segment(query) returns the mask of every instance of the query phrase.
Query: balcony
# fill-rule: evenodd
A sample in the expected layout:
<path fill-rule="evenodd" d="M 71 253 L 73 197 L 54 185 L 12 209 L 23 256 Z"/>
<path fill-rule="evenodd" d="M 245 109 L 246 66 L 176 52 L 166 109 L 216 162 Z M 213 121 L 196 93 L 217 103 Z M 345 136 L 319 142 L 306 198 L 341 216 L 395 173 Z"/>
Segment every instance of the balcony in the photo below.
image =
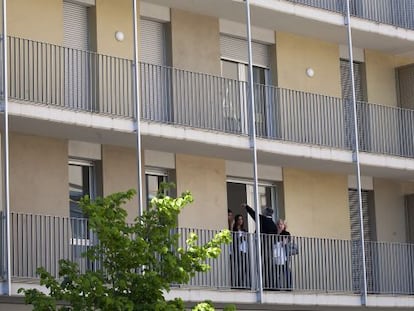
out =
<path fill-rule="evenodd" d="M 277 244 L 281 242 L 277 236 L 263 235 L 261 239 L 263 254 L 262 262 L 264 290 L 278 289 L 293 294 L 302 293 L 339 294 L 354 295 L 361 292 L 360 284 L 362 271 L 360 246 L 359 241 L 303 237 L 291 237 L 289 245 L 296 245 L 299 253 L 292 255 L 285 253 L 284 259 L 277 258 Z M 54 276 L 58 276 L 58 259 L 67 259 L 77 262 L 82 272 L 99 268 L 99 262 L 90 262 L 80 254 L 99 241 L 88 230 L 87 220 L 62 217 L 13 213 L 10 218 L 11 230 L 11 272 L 14 283 L 19 286 L 24 283 L 37 283 L 36 267 L 42 266 Z M 255 254 L 255 234 L 233 233 L 233 244 L 223 247 L 219 259 L 210 261 L 211 269 L 208 273 L 200 273 L 194 276 L 188 284 L 173 284 L 177 288 L 185 289 L 236 290 L 253 291 L 257 289 L 257 266 Z M 365 243 L 368 293 L 374 295 L 414 295 L 414 244 L 375 242 Z M 184 245 L 191 232 L 198 234 L 200 243 L 204 243 L 213 237 L 216 232 L 211 230 L 189 229 L 177 229 L 180 236 L 180 245 Z M 284 266 L 278 265 L 279 261 L 285 262 Z"/>
<path fill-rule="evenodd" d="M 350 0 L 350 12 L 352 16 L 373 21 L 379 23 L 392 25 L 398 27 L 409 29 L 414 29 L 414 20 L 413 18 L 414 8 L 412 0 Z M 286 1 L 340 13 L 346 13 L 346 0 L 286 0 Z"/>
<path fill-rule="evenodd" d="M 133 61 L 19 38 L 9 38 L 8 52 L 9 80 L 9 96 L 12 101 L 25 102 L 59 108 L 132 119 L 136 115 L 133 100 Z M 248 124 L 247 83 L 216 76 L 149 64 L 139 63 L 140 74 L 141 118 L 149 122 L 157 122 L 239 135 L 249 135 Z M 308 145 L 315 145 L 351 151 L 353 143 L 353 110 L 349 100 L 276 87 L 254 84 L 256 131 L 258 136 L 265 139 L 285 141 Z M 360 149 L 364 152 L 414 158 L 414 110 L 384 106 L 358 101 L 357 108 Z"/>

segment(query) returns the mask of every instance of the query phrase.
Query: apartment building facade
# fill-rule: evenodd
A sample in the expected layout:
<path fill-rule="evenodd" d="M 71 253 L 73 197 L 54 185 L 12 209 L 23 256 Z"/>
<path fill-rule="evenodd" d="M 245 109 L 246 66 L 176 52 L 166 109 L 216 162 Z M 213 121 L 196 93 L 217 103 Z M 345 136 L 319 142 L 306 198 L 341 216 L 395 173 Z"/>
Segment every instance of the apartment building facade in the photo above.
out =
<path fill-rule="evenodd" d="M 2 253 L 2 291 L 12 295 L 0 299 L 0 305 L 18 310 L 26 310 L 17 294 L 18 287 L 38 286 L 35 268 L 41 265 L 55 273 L 58 258 L 73 258 L 85 269 L 94 267 L 78 255 L 90 244 L 90 236 L 76 201 L 85 194 L 95 197 L 138 187 L 138 180 L 142 181 L 144 209 L 163 181 L 175 181 L 178 193 L 190 189 L 196 201 L 179 216 L 179 228 L 193 228 L 204 237 L 227 227 L 227 208 L 248 218 L 248 285 L 235 286 L 229 261 L 231 251 L 226 248 L 207 276 L 197 276 L 188 284 L 176 287 L 167 296 L 179 296 L 189 303 L 209 299 L 219 304 L 234 303 L 244 310 L 341 310 L 370 308 L 407 310 L 414 307 L 414 96 L 414 2 L 407 0 L 350 0 L 355 89 L 364 228 L 367 290 L 367 300 L 361 303 L 361 258 L 358 193 L 355 164 L 353 110 L 351 97 L 349 44 L 344 19 L 346 1 L 332 0 L 250 0 L 252 35 L 252 58 L 258 173 L 259 208 L 268 206 L 275 210 L 274 218 L 285 218 L 299 248 L 299 254 L 291 258 L 292 284 L 288 291 L 265 290 L 258 294 L 255 252 L 254 222 L 239 205 L 246 202 L 254 207 L 253 157 L 249 138 L 248 67 L 245 3 L 231 0 L 138 0 L 140 130 L 142 142 L 142 176 L 138 179 L 134 90 L 134 53 L 132 0 L 15 0 L 7 2 L 7 47 L 9 128 L 10 254 Z M 137 198 L 126 206 L 131 220 L 138 215 L 138 202 Z M 7 262 L 10 255 L 11 288 L 7 288 Z M 6 219 L 3 211 L 3 233 Z"/>

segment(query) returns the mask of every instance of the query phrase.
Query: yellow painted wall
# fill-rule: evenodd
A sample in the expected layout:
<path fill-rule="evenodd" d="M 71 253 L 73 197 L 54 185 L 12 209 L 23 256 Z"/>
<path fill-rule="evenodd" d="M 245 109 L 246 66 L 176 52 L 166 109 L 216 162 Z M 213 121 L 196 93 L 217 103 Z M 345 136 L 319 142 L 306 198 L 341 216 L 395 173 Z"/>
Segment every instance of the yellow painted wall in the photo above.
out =
<path fill-rule="evenodd" d="M 217 18 L 200 15 L 175 9 L 171 9 L 171 30 L 172 52 L 172 58 L 173 66 L 178 68 L 213 74 L 220 74 L 220 49 L 219 26 L 219 22 Z"/>
<path fill-rule="evenodd" d="M 15 212 L 19 212 L 48 215 L 69 216 L 68 172 L 68 156 L 67 141 L 56 139 L 43 137 L 24 135 L 13 133 L 10 137 L 10 200 L 11 210 Z"/>
<path fill-rule="evenodd" d="M 396 80 L 395 73 L 395 57 L 391 55 L 369 50 L 365 50 L 365 60 L 367 88 L 367 96 L 368 102 L 391 106 L 397 106 Z"/>
<path fill-rule="evenodd" d="M 284 168 L 283 173 L 285 208 L 286 219 L 288 222 L 288 228 L 292 235 L 311 237 L 324 237 L 344 239 L 350 239 L 350 233 L 347 176 L 343 175 L 331 174 L 319 172 L 307 171 L 289 168 Z"/>
<path fill-rule="evenodd" d="M 365 62 L 366 72 L 367 88 L 368 102 L 391 106 L 397 106 L 396 74 L 395 73 L 396 68 L 405 65 L 414 63 L 414 59 L 395 56 L 393 55 L 367 49 L 365 52 Z"/>
<path fill-rule="evenodd" d="M 137 170 L 136 153 L 134 149 L 115 146 L 103 145 L 102 148 L 103 191 L 105 196 L 116 192 L 128 190 L 132 188 L 137 189 Z M 138 201 L 136 195 L 131 201 L 124 206 L 128 213 L 128 218 L 131 222 L 138 214 Z"/>
<path fill-rule="evenodd" d="M 114 1 L 102 0 L 96 0 L 96 8 L 95 6 L 96 14 L 96 48 L 98 53 L 124 58 L 133 59 L 133 19 L 132 1 L 128 0 L 118 0 Z M 115 39 L 115 31 L 121 31 L 124 33 L 125 37 L 124 41 L 120 42 Z"/>
<path fill-rule="evenodd" d="M 56 44 L 62 44 L 63 40 L 63 0 L 13 0 L 7 1 L 8 25 L 8 31 L 9 35 Z"/>
<path fill-rule="evenodd" d="M 226 186 L 225 161 L 220 159 L 208 158 L 177 154 L 176 159 L 177 193 L 181 194 L 183 191 L 190 190 L 194 198 L 194 202 L 183 210 L 179 217 L 179 227 L 185 227 L 207 229 L 220 229 L 227 228 L 227 201 Z"/>
<path fill-rule="evenodd" d="M 327 95 L 341 97 L 339 55 L 339 49 L 337 45 L 314 39 L 282 32 L 276 33 L 276 47 L 277 69 L 278 86 L 298 90 Z M 306 74 L 306 69 L 310 67 L 316 72 L 313 78 L 309 78 Z"/>
<path fill-rule="evenodd" d="M 401 183 L 396 181 L 381 179 L 374 179 L 375 207 L 375 218 L 377 233 L 377 238 L 379 241 L 396 242 L 406 242 L 406 225 L 405 204 L 404 195 L 414 193 L 414 183 Z"/>

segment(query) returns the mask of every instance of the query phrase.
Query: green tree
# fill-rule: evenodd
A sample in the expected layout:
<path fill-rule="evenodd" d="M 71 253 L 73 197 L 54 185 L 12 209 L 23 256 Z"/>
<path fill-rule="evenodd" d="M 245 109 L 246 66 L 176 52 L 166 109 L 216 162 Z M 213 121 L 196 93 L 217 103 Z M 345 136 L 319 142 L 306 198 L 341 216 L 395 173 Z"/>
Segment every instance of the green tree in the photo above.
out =
<path fill-rule="evenodd" d="M 40 284 L 45 286 L 49 291 L 47 295 L 35 289 L 22 289 L 18 291 L 25 294 L 25 302 L 33 305 L 35 311 L 64 310 L 86 311 L 90 310 L 115 311 L 151 310 L 162 311 L 184 310 L 184 304 L 179 298 L 168 302 L 164 297 L 164 293 L 169 291 L 172 283 L 187 283 L 196 272 L 208 271 L 207 258 L 218 258 L 223 243 L 230 243 L 231 239 L 228 230 L 221 231 L 210 241 L 200 247 L 195 234 L 191 234 L 184 247 L 179 245 L 179 236 L 176 230 L 178 216 L 182 208 L 193 201 L 190 193 L 183 193 L 179 198 L 172 198 L 161 193 L 156 198 L 152 199 L 149 210 L 145 212 L 131 224 L 126 222 L 127 212 L 121 207 L 136 194 L 134 189 L 91 201 L 88 197 L 83 198 L 79 204 L 89 219 L 89 229 L 97 235 L 99 243 L 88 250 L 84 255 L 90 260 L 101 262 L 99 270 L 80 273 L 77 264 L 66 260 L 60 260 L 59 278 L 55 278 L 43 268 L 39 268 Z"/>

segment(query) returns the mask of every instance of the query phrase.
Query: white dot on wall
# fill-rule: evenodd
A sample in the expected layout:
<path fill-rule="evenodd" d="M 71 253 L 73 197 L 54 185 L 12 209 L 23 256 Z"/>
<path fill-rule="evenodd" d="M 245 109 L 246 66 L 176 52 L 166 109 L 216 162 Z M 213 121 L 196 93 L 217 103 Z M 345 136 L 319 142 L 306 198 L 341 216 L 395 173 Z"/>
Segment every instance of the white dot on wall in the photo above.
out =
<path fill-rule="evenodd" d="M 313 69 L 311 68 L 307 68 L 306 71 L 306 75 L 309 77 L 313 77 L 315 73 Z"/>
<path fill-rule="evenodd" d="M 124 33 L 120 31 L 116 31 L 118 32 L 115 32 L 115 37 L 117 41 L 123 41 L 124 39 Z"/>

